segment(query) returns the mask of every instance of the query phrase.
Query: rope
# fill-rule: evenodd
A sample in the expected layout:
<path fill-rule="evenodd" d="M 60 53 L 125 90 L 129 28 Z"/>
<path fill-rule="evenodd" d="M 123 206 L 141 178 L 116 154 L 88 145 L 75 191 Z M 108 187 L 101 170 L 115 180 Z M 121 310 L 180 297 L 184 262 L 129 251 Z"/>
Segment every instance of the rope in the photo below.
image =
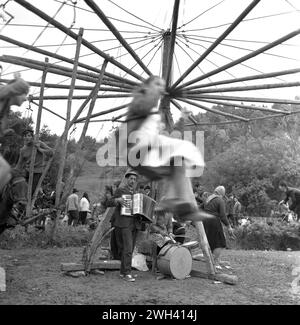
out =
<path fill-rule="evenodd" d="M 263 74 L 264 72 L 261 71 L 257 69 L 243 63 L 239 64 L 241 65 L 259 73 Z M 233 60 L 225 55 L 213 50 L 212 53 L 214 53 L 227 59 L 231 61 L 232 62 Z M 200 46 L 206 50 L 208 49 L 204 46 L 203 45 L 194 43 L 188 40 L 188 42 L 194 45 L 196 45 Z M 275 79 L 277 79 L 283 82 L 285 82 L 287 81 L 283 79 L 278 77 L 275 77 Z M 237 77 L 231 74 L 227 71 L 223 71 L 229 73 L 232 77 L 237 78 Z M 218 66 L 213 63 L 214 62 L 208 61 L 213 64 L 217 67 L 219 68 Z M 243 82 L 244 85 L 247 85 L 245 84 L 247 83 Z"/>
<path fill-rule="evenodd" d="M 262 54 L 277 57 L 287 59 L 300 62 L 300 60 L 295 58 L 288 57 L 276 54 L 263 52 Z M 233 48 L 244 50 L 251 52 L 254 51 L 251 49 L 238 46 L 236 46 L 228 44 L 223 44 L 221 43 L 220 45 Z M 206 42 L 211 44 L 215 43 L 214 42 L 206 40 L 199 39 L 201 40 L 198 41 Z M 190 37 L 186 37 L 192 39 L 197 40 L 197 39 Z M 268 42 L 267 44 L 269 44 Z M 280 43 L 279 45 L 281 45 Z"/>
<path fill-rule="evenodd" d="M 266 18 L 270 18 L 276 16 L 280 16 L 289 14 L 294 13 L 296 12 L 294 11 L 288 11 L 290 12 L 285 12 L 276 14 L 268 15 L 257 17 L 245 19 L 241 22 L 246 22 L 250 21 L 255 20 Z M 222 27 L 224 27 L 232 24 L 232 22 L 228 23 L 226 23 L 218 25 L 208 27 L 199 29 L 196 29 L 186 30 L 182 32 L 199 31 L 211 29 Z M 300 11 L 300 10 L 296 10 L 299 11 Z"/>
<path fill-rule="evenodd" d="M 106 0 L 116 6 L 123 11 L 139 20 L 151 26 L 157 30 L 158 31 L 162 31 L 162 29 L 150 23 L 135 15 L 131 13 L 115 3 L 111 0 Z"/>
<path fill-rule="evenodd" d="M 179 27 L 177 28 L 180 29 L 185 26 L 189 24 L 200 17 L 201 16 L 209 11 L 213 9 L 219 5 L 226 0 L 221 0 L 221 1 L 211 7 L 206 10 L 202 12 L 197 16 L 186 23 L 185 23 Z"/>

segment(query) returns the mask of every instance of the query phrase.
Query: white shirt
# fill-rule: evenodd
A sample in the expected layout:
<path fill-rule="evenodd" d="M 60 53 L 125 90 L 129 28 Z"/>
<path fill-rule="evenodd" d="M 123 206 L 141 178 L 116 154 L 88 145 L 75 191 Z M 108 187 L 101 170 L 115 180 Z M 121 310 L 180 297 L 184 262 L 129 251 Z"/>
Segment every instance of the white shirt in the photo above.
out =
<path fill-rule="evenodd" d="M 89 201 L 84 197 L 82 199 L 81 197 L 80 204 L 80 211 L 91 211 L 89 210 L 90 206 Z"/>

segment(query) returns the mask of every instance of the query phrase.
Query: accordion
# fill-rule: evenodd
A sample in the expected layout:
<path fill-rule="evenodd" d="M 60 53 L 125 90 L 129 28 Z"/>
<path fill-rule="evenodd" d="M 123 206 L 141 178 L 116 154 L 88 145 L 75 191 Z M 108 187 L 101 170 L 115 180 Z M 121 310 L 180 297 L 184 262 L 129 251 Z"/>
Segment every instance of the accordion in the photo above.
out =
<path fill-rule="evenodd" d="M 150 223 L 153 222 L 154 209 L 155 207 L 156 201 L 154 200 L 150 197 L 141 193 L 137 193 L 132 195 L 128 194 L 129 195 L 126 194 L 122 195 L 122 198 L 129 203 L 129 207 L 126 207 L 122 206 L 121 211 L 121 215 L 128 216 L 138 216 L 142 218 L 142 221 Z"/>

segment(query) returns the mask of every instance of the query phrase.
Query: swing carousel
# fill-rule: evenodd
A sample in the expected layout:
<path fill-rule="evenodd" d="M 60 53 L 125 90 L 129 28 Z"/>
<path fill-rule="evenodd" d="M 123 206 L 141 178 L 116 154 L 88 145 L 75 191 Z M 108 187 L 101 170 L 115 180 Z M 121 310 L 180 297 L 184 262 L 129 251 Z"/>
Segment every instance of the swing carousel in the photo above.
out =
<path fill-rule="evenodd" d="M 42 122 L 61 130 L 61 136 L 54 149 L 61 152 L 56 191 L 56 207 L 58 207 L 62 191 L 65 196 L 74 185 L 74 170 L 71 170 L 66 188 L 62 189 L 62 178 L 65 165 L 69 132 L 74 127 L 81 132 L 75 157 L 81 151 L 85 134 L 99 134 L 99 129 L 104 126 L 103 131 L 109 133 L 111 127 L 123 123 L 126 117 L 126 110 L 131 100 L 133 90 L 150 76 L 159 74 L 166 82 L 166 92 L 160 102 L 160 108 L 167 128 L 170 132 L 174 126 L 174 121 L 186 107 L 190 112 L 188 126 L 219 125 L 238 123 L 251 127 L 251 123 L 270 118 L 284 118 L 300 112 L 300 100 L 296 98 L 300 68 L 299 17 L 300 13 L 295 0 L 276 0 L 271 2 L 264 0 L 242 1 L 224 0 L 188 1 L 182 0 L 154 1 L 148 2 L 107 0 L 99 2 L 91 0 L 65 1 L 9 0 L 0 5 L 1 83 L 8 83 L 17 71 L 31 86 L 28 102 L 36 117 L 35 138 L 39 137 L 40 126 Z M 51 164 L 50 159 L 43 173 L 35 193 L 29 193 L 30 203 L 26 212 L 28 217 L 40 186 Z M 215 123 L 204 123 L 193 115 L 204 112 L 218 116 Z"/>

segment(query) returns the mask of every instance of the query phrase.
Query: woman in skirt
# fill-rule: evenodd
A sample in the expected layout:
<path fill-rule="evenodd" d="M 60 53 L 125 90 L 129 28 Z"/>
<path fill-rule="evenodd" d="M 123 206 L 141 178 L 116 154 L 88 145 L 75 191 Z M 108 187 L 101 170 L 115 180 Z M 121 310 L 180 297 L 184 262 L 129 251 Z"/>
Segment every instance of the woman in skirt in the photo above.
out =
<path fill-rule="evenodd" d="M 214 191 L 214 193 L 207 198 L 204 204 L 204 210 L 209 213 L 217 217 L 204 220 L 203 223 L 207 238 L 214 257 L 215 263 L 217 268 L 220 268 L 219 263 L 219 259 L 223 249 L 226 248 L 226 241 L 222 225 L 222 222 L 228 229 L 229 235 L 233 237 L 233 230 L 228 220 L 226 215 L 226 211 L 225 202 L 223 198 L 225 195 L 225 188 L 222 186 L 218 186 Z"/>

